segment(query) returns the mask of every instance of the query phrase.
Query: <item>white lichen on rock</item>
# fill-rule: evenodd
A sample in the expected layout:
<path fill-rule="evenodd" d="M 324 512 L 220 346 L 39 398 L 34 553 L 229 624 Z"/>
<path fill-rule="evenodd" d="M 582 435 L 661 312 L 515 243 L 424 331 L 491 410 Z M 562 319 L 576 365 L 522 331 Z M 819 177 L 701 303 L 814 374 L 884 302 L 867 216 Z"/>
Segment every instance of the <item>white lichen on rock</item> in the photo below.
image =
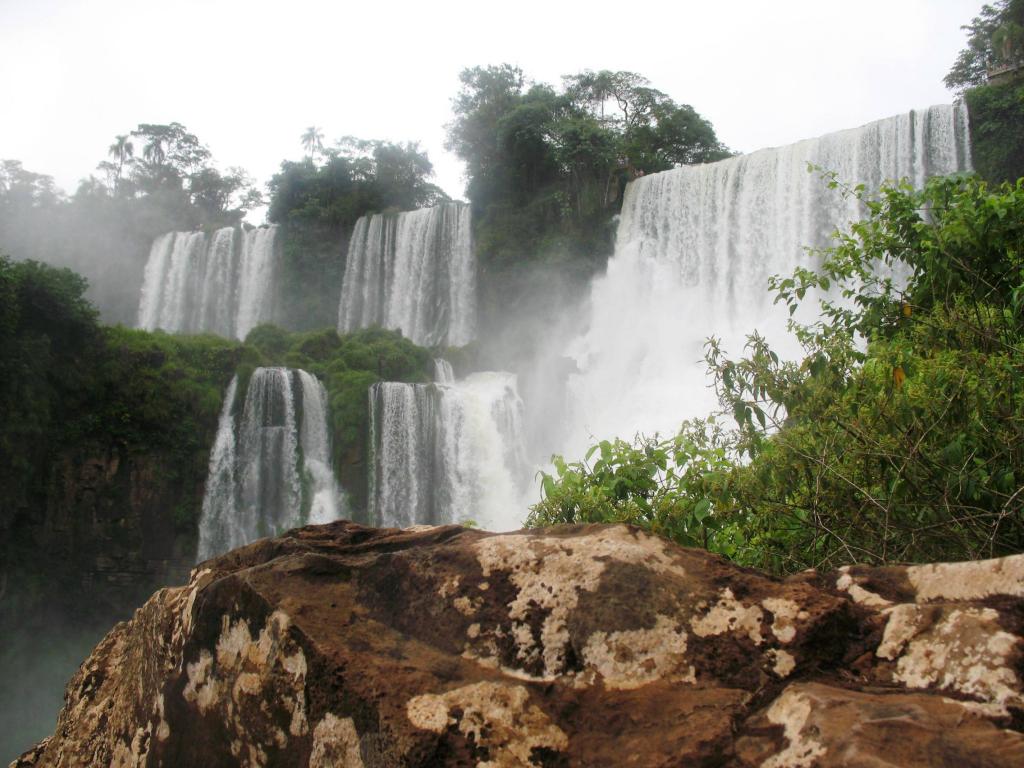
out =
<path fill-rule="evenodd" d="M 185 700 L 196 704 L 202 713 L 206 713 L 214 704 L 219 697 L 218 690 L 218 681 L 212 678 L 210 674 L 213 666 L 213 655 L 204 648 L 200 653 L 199 661 L 186 664 L 187 683 L 183 692 Z"/>
<path fill-rule="evenodd" d="M 1024 597 L 1024 554 L 988 560 L 921 565 L 908 567 L 905 572 L 916 593 L 916 602 L 937 601 L 974 601 L 997 595 Z"/>
<path fill-rule="evenodd" d="M 788 677 L 796 667 L 796 663 L 793 655 L 784 650 L 778 649 L 769 649 L 766 654 L 772 662 L 772 672 L 780 678 Z"/>
<path fill-rule="evenodd" d="M 309 762 L 309 768 L 364 768 L 359 743 L 359 737 L 352 718 L 340 718 L 328 712 L 313 730 L 313 744 Z"/>
<path fill-rule="evenodd" d="M 825 746 L 815 739 L 814 729 L 806 727 L 811 714 L 812 708 L 810 699 L 801 692 L 787 689 L 773 702 L 767 712 L 767 717 L 770 722 L 783 727 L 787 745 L 783 751 L 775 754 L 762 763 L 761 768 L 811 768 L 827 751 Z"/>
<path fill-rule="evenodd" d="M 248 765 L 264 765 L 268 756 L 255 736 L 262 735 L 264 744 L 284 748 L 290 737 L 299 737 L 308 733 L 305 694 L 307 667 L 304 652 L 289 639 L 290 617 L 280 609 L 270 615 L 264 626 L 254 638 L 245 619 L 232 620 L 227 614 L 222 617 L 222 628 L 213 653 L 205 649 L 201 649 L 198 661 L 186 665 L 187 682 L 183 694 L 186 701 L 195 703 L 201 712 L 217 711 L 235 736 L 236 756 Z M 290 719 L 287 735 L 276 725 L 267 701 L 286 712 Z"/>
<path fill-rule="evenodd" d="M 796 636 L 798 624 L 808 618 L 809 614 L 800 608 L 799 604 L 792 600 L 784 598 L 766 598 L 760 602 L 762 607 L 773 614 L 773 620 L 771 626 L 771 631 L 778 640 L 785 644 L 791 642 Z"/>
<path fill-rule="evenodd" d="M 868 590 L 856 582 L 847 565 L 839 569 L 841 574 L 836 583 L 836 589 L 845 592 L 850 595 L 854 602 L 871 608 L 884 608 L 892 605 L 892 602 L 875 593 Z"/>
<path fill-rule="evenodd" d="M 917 604 L 902 604 L 892 607 L 884 612 L 888 617 L 882 640 L 875 652 L 878 657 L 891 660 L 895 660 L 913 637 L 919 632 L 925 622 L 925 614 Z"/>
<path fill-rule="evenodd" d="M 745 605 L 735 597 L 731 589 L 727 587 L 723 589 L 717 602 L 704 615 L 692 617 L 690 624 L 695 634 L 701 637 L 708 637 L 731 633 L 738 633 L 748 636 L 757 646 L 763 642 L 761 627 L 763 616 L 762 610 L 755 605 Z"/>
<path fill-rule="evenodd" d="M 945 608 L 904 604 L 891 609 L 881 643 L 876 652 L 879 657 L 897 661 L 893 679 L 912 689 L 933 688 L 974 696 L 992 709 L 994 713 L 1005 713 L 1007 705 L 1022 706 L 1021 684 L 1012 666 L 1018 653 L 1019 639 L 999 627 L 999 612 L 991 608 L 971 607 Z"/>
<path fill-rule="evenodd" d="M 408 701 L 405 711 L 409 720 L 416 728 L 442 734 L 452 725 L 477 746 L 487 749 L 490 759 L 477 763 L 477 768 L 532 768 L 538 764 L 533 759 L 533 750 L 544 748 L 562 752 L 568 747 L 568 738 L 538 706 L 529 703 L 529 693 L 524 686 L 480 682 L 440 694 L 423 694 Z"/>
<path fill-rule="evenodd" d="M 598 631 L 591 635 L 582 651 L 584 663 L 602 676 L 605 687 L 622 690 L 638 688 L 656 680 L 664 679 L 674 682 L 694 683 L 696 679 L 694 667 L 686 663 L 687 633 L 676 620 L 664 615 L 657 617 L 654 628 L 611 632 Z"/>
<path fill-rule="evenodd" d="M 686 571 L 666 552 L 666 544 L 653 536 L 633 531 L 624 526 L 613 526 L 574 539 L 520 534 L 484 538 L 474 545 L 485 579 L 493 573 L 504 572 L 518 592 L 508 606 L 519 661 L 524 665 L 540 662 L 547 677 L 563 674 L 570 637 L 567 622 L 578 601 L 581 592 L 596 590 L 608 563 L 615 562 L 642 565 L 657 573 L 674 573 L 682 578 Z M 529 615 L 538 609 L 544 612 L 538 643 L 528 621 Z"/>

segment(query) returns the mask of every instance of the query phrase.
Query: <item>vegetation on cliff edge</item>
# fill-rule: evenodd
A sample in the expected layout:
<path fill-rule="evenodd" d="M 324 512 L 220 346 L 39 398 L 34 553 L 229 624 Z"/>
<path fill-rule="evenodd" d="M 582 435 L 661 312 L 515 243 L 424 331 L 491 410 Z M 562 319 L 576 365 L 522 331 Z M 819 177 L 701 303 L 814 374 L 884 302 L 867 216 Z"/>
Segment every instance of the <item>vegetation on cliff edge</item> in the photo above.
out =
<path fill-rule="evenodd" d="M 782 361 L 761 336 L 751 334 L 744 357 L 732 360 L 712 337 L 705 354 L 723 409 L 709 418 L 684 424 L 678 435 L 601 442 L 582 462 L 568 464 L 556 456 L 554 474 L 542 476 L 544 497 L 531 513 L 530 524 L 628 520 L 686 544 L 705 546 L 742 563 L 784 572 L 854 563 L 923 562 L 991 557 L 1024 550 L 1024 216 L 1024 182 L 992 188 L 975 178 L 933 179 L 920 193 L 904 185 L 886 186 L 870 200 L 861 188 L 845 191 L 863 198 L 870 214 L 821 253 L 822 267 L 772 279 L 777 298 L 793 310 L 818 290 L 842 293 L 842 300 L 821 299 L 822 319 L 809 325 L 790 323 L 805 353 L 801 360 Z M 911 275 L 903 287 L 891 274 Z"/>

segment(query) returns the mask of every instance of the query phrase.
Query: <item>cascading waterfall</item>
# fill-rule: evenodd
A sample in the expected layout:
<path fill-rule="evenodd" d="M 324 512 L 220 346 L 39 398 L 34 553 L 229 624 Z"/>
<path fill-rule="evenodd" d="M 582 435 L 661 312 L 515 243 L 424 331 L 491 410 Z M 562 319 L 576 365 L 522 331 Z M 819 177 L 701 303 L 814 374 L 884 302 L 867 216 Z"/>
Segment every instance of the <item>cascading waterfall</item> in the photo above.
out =
<path fill-rule="evenodd" d="M 452 365 L 446 359 L 436 358 L 434 361 L 434 381 L 443 384 L 451 384 L 455 382 L 455 377 Z"/>
<path fill-rule="evenodd" d="M 437 524 L 472 521 L 490 530 L 506 530 L 518 527 L 524 505 L 525 484 L 530 472 L 523 441 L 523 404 L 516 391 L 516 376 L 501 372 L 476 373 L 456 382 L 449 366 L 438 365 L 438 381 L 432 384 L 375 383 L 370 390 L 372 456 L 369 501 L 371 520 L 375 525 L 404 527 L 424 523 Z"/>
<path fill-rule="evenodd" d="M 605 274 L 592 285 L 590 328 L 571 346 L 580 371 L 569 383 L 570 434 L 564 453 L 576 458 L 597 438 L 674 433 L 685 418 L 705 415 L 717 405 L 702 362 L 704 341 L 711 335 L 719 336 L 729 354 L 740 354 L 747 334 L 756 329 L 776 342 L 785 338 L 786 313 L 773 308 L 766 282 L 771 274 L 789 274 L 798 266 L 814 265 L 804 246 L 827 246 L 830 233 L 865 214 L 860 202 L 828 189 L 817 173 L 807 173 L 808 162 L 837 173 L 841 182 L 874 190 L 884 181 L 907 178 L 920 187 L 926 178 L 970 169 L 966 107 L 956 105 L 931 107 L 818 138 L 705 165 L 683 167 L 637 179 L 627 189 L 617 234 L 616 249 Z M 782 345 L 779 352 L 797 352 Z"/>
<path fill-rule="evenodd" d="M 225 394 L 214 444 L 210 457 L 208 473 L 201 513 L 197 563 L 230 548 L 232 542 L 246 540 L 240 517 L 235 514 L 236 504 L 236 465 L 237 455 L 234 417 L 233 412 L 237 395 L 238 379 L 237 374 L 232 379 Z"/>
<path fill-rule="evenodd" d="M 331 453 L 327 393 L 323 384 L 314 376 L 303 370 L 297 372 L 301 384 L 303 412 L 302 427 L 300 431 L 304 465 L 310 476 L 310 502 L 309 523 L 315 524 L 328 522 L 338 519 L 338 501 L 341 496 L 331 465 Z"/>
<path fill-rule="evenodd" d="M 227 390 L 209 466 L 209 472 L 202 510 L 198 556 L 200 561 L 263 537 L 309 522 L 324 523 L 338 518 L 340 496 L 331 466 L 326 393 L 322 384 L 306 371 L 277 368 L 256 368 L 249 381 L 241 411 L 237 414 L 238 378 L 233 379 Z"/>
<path fill-rule="evenodd" d="M 237 236 L 238 230 L 231 227 L 220 228 L 208 236 L 202 232 L 173 232 L 162 235 L 154 241 L 145 270 L 138 317 L 138 328 L 184 333 L 210 332 L 226 337 L 243 339 L 254 326 L 273 317 L 273 291 L 275 271 L 274 245 L 277 227 L 270 226 L 247 230 Z"/>
<path fill-rule="evenodd" d="M 276 275 L 276 264 L 274 247 L 276 235 L 276 225 L 249 230 L 244 234 L 242 256 L 236 291 L 238 299 L 235 327 L 235 338 L 244 339 L 253 328 L 260 323 L 269 321 L 273 316 L 273 291 Z"/>
<path fill-rule="evenodd" d="M 473 339 L 476 308 L 476 272 L 471 240 L 470 206 L 458 203 L 445 203 L 435 207 L 394 214 L 376 214 L 360 218 L 355 225 L 350 241 L 340 301 L 338 328 L 341 333 L 376 325 L 401 330 L 407 339 L 424 346 L 462 346 Z"/>

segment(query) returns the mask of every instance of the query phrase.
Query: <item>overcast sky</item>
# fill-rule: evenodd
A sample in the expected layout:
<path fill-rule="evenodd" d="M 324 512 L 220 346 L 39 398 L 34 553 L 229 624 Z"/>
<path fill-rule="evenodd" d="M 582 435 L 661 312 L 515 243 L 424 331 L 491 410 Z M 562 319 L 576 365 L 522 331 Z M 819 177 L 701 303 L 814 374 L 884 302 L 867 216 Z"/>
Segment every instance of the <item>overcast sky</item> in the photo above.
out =
<path fill-rule="evenodd" d="M 210 147 L 219 166 L 241 165 L 263 184 L 283 160 L 301 157 L 300 135 L 308 125 L 320 126 L 329 141 L 344 135 L 421 142 L 435 164 L 437 181 L 453 198 L 463 195 L 462 166 L 442 146 L 460 69 L 481 64 L 515 63 L 536 81 L 558 83 L 561 75 L 589 69 L 622 69 L 642 73 L 656 87 L 710 119 L 728 147 L 745 152 L 855 126 L 913 108 L 953 100 L 940 82 L 966 39 L 961 29 L 981 8 L 980 0 L 790 0 L 563 2 L 333 2 L 237 0 L 0 0 L 0 158 L 20 159 L 29 170 L 50 174 L 69 192 L 102 161 L 112 138 L 142 122 L 182 122 Z"/>

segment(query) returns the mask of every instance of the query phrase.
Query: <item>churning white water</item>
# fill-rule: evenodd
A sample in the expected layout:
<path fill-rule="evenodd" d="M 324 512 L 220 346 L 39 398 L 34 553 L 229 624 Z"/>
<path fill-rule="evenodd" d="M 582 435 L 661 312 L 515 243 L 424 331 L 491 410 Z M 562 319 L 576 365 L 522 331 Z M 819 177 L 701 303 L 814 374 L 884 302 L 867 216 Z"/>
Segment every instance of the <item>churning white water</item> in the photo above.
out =
<path fill-rule="evenodd" d="M 473 339 L 476 316 L 476 272 L 471 239 L 470 206 L 458 203 L 445 203 L 435 207 L 394 214 L 376 214 L 359 218 L 351 235 L 339 307 L 338 330 L 346 332 L 376 325 L 400 330 L 409 340 L 424 346 L 446 345 L 455 346 L 464 345 Z"/>
<path fill-rule="evenodd" d="M 637 179 L 626 190 L 614 254 L 605 273 L 592 286 L 590 326 L 571 347 L 581 373 L 570 379 L 571 436 L 563 452 L 577 458 L 595 438 L 675 432 L 684 418 L 707 415 L 716 405 L 702 359 L 705 339 L 718 335 L 729 354 L 741 355 L 746 335 L 756 329 L 773 340 L 785 339 L 786 312 L 774 307 L 766 282 L 772 274 L 788 275 L 799 265 L 811 266 L 804 248 L 828 245 L 830 233 L 865 214 L 859 202 L 828 189 L 817 173 L 808 173 L 808 162 L 836 172 L 840 181 L 874 190 L 885 180 L 907 178 L 920 187 L 926 178 L 970 169 L 966 108 L 959 105 L 930 107 L 822 137 L 701 166 L 683 167 Z"/>
<path fill-rule="evenodd" d="M 338 519 L 340 493 L 331 464 L 331 448 L 328 415 L 327 393 L 323 384 L 313 375 L 303 370 L 297 370 L 301 386 L 303 418 L 300 432 L 304 466 L 309 475 L 309 492 L 310 498 L 308 522 L 315 524 L 328 522 Z"/>
<path fill-rule="evenodd" d="M 231 227 L 218 229 L 209 236 L 202 232 L 172 232 L 159 236 L 154 242 L 146 265 L 138 315 L 138 327 L 149 330 L 161 329 L 170 332 L 192 333 L 205 332 L 243 339 L 254 326 L 272 318 L 276 261 L 274 247 L 276 226 L 252 229 L 241 233 Z"/>
<path fill-rule="evenodd" d="M 341 499 L 331 466 L 326 393 L 321 382 L 305 371 L 282 368 L 256 368 L 249 381 L 240 415 L 237 411 L 238 381 L 233 379 L 226 393 L 211 459 L 202 509 L 198 555 L 198 561 L 308 522 L 322 523 L 338 519 Z"/>
<path fill-rule="evenodd" d="M 371 435 L 370 521 L 375 525 L 403 527 L 423 523 L 435 524 L 472 521 L 488 530 L 508 530 L 519 526 L 525 508 L 524 493 L 529 471 L 523 440 L 523 404 L 516 391 L 516 376 L 501 372 L 477 373 L 456 381 L 447 367 L 438 365 L 438 381 L 432 384 L 377 383 L 370 389 Z"/>
<path fill-rule="evenodd" d="M 446 359 L 436 358 L 434 361 L 434 381 L 438 383 L 447 384 L 451 384 L 455 382 L 455 377 L 453 369 L 450 363 Z"/>

